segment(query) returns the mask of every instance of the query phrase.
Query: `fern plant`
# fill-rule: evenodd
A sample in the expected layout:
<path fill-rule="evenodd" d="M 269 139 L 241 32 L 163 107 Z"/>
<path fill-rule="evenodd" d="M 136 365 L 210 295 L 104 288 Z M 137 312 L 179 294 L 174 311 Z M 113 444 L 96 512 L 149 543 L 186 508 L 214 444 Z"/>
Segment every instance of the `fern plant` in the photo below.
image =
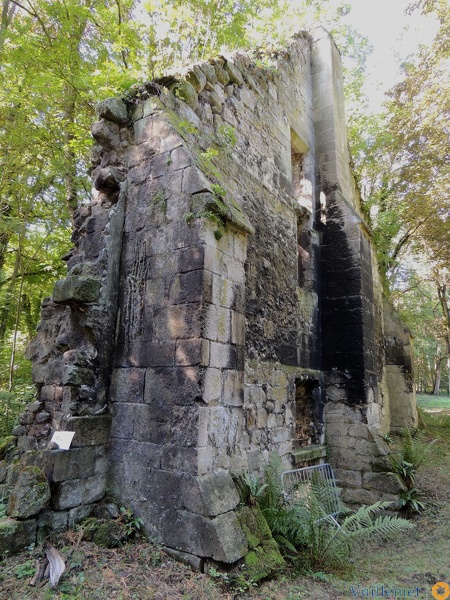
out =
<path fill-rule="evenodd" d="M 283 489 L 281 478 L 281 460 L 274 455 L 269 462 L 264 474 L 264 481 L 255 498 L 284 557 L 292 562 L 307 568 L 321 569 L 341 565 L 347 561 L 356 542 L 368 541 L 376 537 L 386 538 L 399 532 L 414 527 L 409 521 L 396 517 L 379 514 L 392 504 L 388 502 L 378 502 L 370 506 L 364 506 L 354 512 L 342 507 L 342 517 L 339 527 L 330 513 L 331 497 L 335 498 L 335 490 L 331 481 L 317 474 L 306 485 L 301 483 L 302 489 L 291 489 L 287 495 Z"/>
<path fill-rule="evenodd" d="M 418 432 L 414 435 L 406 428 L 402 435 L 402 441 L 398 448 L 389 455 L 392 470 L 388 473 L 397 477 L 404 486 L 405 489 L 400 498 L 400 508 L 405 511 L 414 512 L 421 512 L 425 507 L 424 503 L 418 500 L 419 491 L 415 487 L 415 481 L 417 469 L 424 463 L 434 444 L 438 440 L 426 441 L 424 432 Z"/>
<path fill-rule="evenodd" d="M 399 502 L 399 508 L 417 513 L 422 512 L 425 508 L 425 503 L 419 499 L 421 495 L 421 491 L 416 488 L 411 488 L 413 489 L 408 489 L 401 492 Z"/>
<path fill-rule="evenodd" d="M 233 478 L 239 494 L 241 503 L 249 506 L 253 506 L 257 503 L 257 499 L 263 492 L 267 486 L 266 484 L 262 484 L 257 476 L 246 473 L 235 475 Z"/>
<path fill-rule="evenodd" d="M 405 429 L 402 434 L 402 441 L 399 447 L 390 456 L 391 464 L 395 467 L 399 464 L 408 463 L 416 470 L 424 463 L 434 444 L 438 440 L 433 440 L 429 442 L 426 441 L 424 432 L 418 432 L 413 435 L 409 429 Z"/>

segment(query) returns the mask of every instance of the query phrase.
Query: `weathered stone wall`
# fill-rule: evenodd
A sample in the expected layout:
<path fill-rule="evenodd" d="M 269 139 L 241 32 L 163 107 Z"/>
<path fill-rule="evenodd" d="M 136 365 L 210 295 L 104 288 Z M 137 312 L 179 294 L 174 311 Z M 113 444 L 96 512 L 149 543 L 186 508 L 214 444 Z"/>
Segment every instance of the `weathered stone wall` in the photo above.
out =
<path fill-rule="evenodd" d="M 51 496 L 48 506 L 27 520 L 27 526 L 11 524 L 11 531 L 18 527 L 23 546 L 28 545 L 52 529 L 62 529 L 72 526 L 89 515 L 94 506 L 105 494 L 109 467 L 108 452 L 111 424 L 108 401 L 117 306 L 117 296 L 124 215 L 127 192 L 123 154 L 127 146 L 128 131 L 124 124 L 128 118 L 122 103 L 115 100 L 99 108 L 99 114 L 110 120 L 107 128 L 97 128 L 96 135 L 102 139 L 104 150 L 93 159 L 100 164 L 94 179 L 95 188 L 93 202 L 79 207 L 74 216 L 73 250 L 66 258 L 68 270 L 67 278 L 56 283 L 52 297 L 43 302 L 41 320 L 36 337 L 29 347 L 28 354 L 33 363 L 33 378 L 37 386 L 38 399 L 29 405 L 19 419 L 20 425 L 12 432 L 18 436 L 15 460 L 0 469 L 0 478 L 5 498 L 17 486 L 24 468 L 35 466 L 40 468 L 50 484 Z M 74 431 L 75 435 L 70 450 L 53 449 L 49 441 L 53 433 L 62 430 Z"/>
<path fill-rule="evenodd" d="M 384 365 L 382 299 L 375 258 L 369 231 L 360 211 L 359 198 L 351 171 L 343 105 L 342 77 L 335 75 L 340 72 L 337 47 L 328 43 L 326 36 L 319 37 L 313 50 L 314 102 L 319 117 L 315 121 L 318 201 L 325 207 L 322 232 L 320 273 L 321 287 L 322 366 L 325 384 L 325 429 L 330 461 L 335 468 L 339 483 L 344 486 L 343 499 L 348 502 L 367 503 L 380 499 L 393 499 L 400 490 L 395 480 L 383 473 L 390 467 L 386 457 L 389 451 L 381 436 L 387 431 L 385 400 L 383 394 L 386 388 Z"/>
<path fill-rule="evenodd" d="M 409 349 L 397 326 L 389 325 L 387 362 L 383 350 L 385 337 L 381 293 L 369 229 L 362 219 L 348 154 L 339 54 L 328 34 L 321 32 L 314 39 L 300 34 L 286 51 L 270 58 L 271 67 L 259 67 L 248 56 L 220 57 L 190 68 L 183 77 L 166 77 L 138 89 L 132 98 L 103 102 L 92 131 L 97 144 L 93 153 L 92 176 L 96 190 L 92 204 L 81 207 L 75 221 L 74 250 L 68 258 L 68 278 L 56 285 L 53 297 L 44 303 L 40 329 L 30 351 L 40 398 L 22 415 L 17 444 L 25 452 L 20 465 L 41 465 L 50 484 L 52 510 L 45 512 L 45 524 L 69 524 L 86 515 L 108 489 L 142 518 L 147 532 L 170 548 L 185 553 L 198 568 L 204 558 L 231 563 L 243 556 L 248 546 L 235 512 L 239 499 L 230 473 L 261 471 L 273 451 L 280 455 L 286 468 L 323 460 L 327 451 L 349 503 L 394 498 L 399 489 L 382 470 L 387 468 L 387 449 L 382 440 L 394 413 L 396 427 L 404 420 L 413 423 L 389 397 L 394 369 L 397 373 Z M 46 447 L 53 431 L 63 429 L 76 430 L 72 450 L 60 451 Z M 12 485 L 19 475 L 16 467 L 3 470 L 4 486 Z"/>
<path fill-rule="evenodd" d="M 113 425 L 111 441 L 112 487 L 120 495 L 126 488 L 134 509 L 143 516 L 151 533 L 170 545 L 178 523 L 184 523 L 186 535 L 178 546 L 186 552 L 229 562 L 238 558 L 239 547 L 234 512 L 237 501 L 228 472 L 262 468 L 270 452 L 277 451 L 290 466 L 295 416 L 294 382 L 309 375 L 306 368 L 315 360 L 317 311 L 314 268 L 309 267 L 307 287 L 298 290 L 297 220 L 300 216 L 312 224 L 312 181 L 309 197 L 293 198 L 291 178 L 292 130 L 297 129 L 313 147 L 311 116 L 310 45 L 306 39 L 299 39 L 287 59 L 279 61 L 279 70 L 271 75 L 238 57 L 232 62 L 218 60 L 195 67 L 186 77 L 192 84 L 174 82 L 175 95 L 165 93 L 136 105 L 133 120 L 133 145 L 129 153 L 128 202 L 124 228 L 121 289 L 118 334 L 112 380 Z M 235 502 L 214 507 L 189 500 L 194 490 L 209 486 L 214 474 L 214 485 Z M 225 522 L 234 541 L 229 548 L 221 532 Z M 286 91 L 285 83 L 296 71 L 296 84 Z M 309 201 L 309 212 L 299 201 Z"/>
<path fill-rule="evenodd" d="M 384 313 L 385 336 L 384 341 L 386 369 L 386 382 L 388 389 L 390 426 L 392 431 L 401 431 L 407 428 L 418 428 L 418 418 L 415 397 L 414 377 L 412 359 L 412 349 L 413 341 L 410 333 L 401 321 L 398 314 L 394 311 L 389 302 L 385 301 L 383 306 Z"/>

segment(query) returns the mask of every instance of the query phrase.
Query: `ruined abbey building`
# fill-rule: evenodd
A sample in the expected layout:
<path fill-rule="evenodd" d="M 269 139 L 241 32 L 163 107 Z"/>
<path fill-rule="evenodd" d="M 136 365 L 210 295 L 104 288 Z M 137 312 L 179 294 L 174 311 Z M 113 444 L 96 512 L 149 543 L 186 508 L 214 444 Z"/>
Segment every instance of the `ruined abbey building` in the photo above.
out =
<path fill-rule="evenodd" d="M 93 155 L 94 199 L 77 210 L 67 278 L 57 283 L 52 296 L 43 303 L 41 324 L 29 352 L 40 397 L 23 414 L 15 432 L 21 460 L 0 470 L 4 489 L 11 489 L 29 467 L 39 467 L 49 484 L 49 500 L 34 514 L 10 513 L 23 535 L 70 526 L 87 516 L 108 491 L 142 517 L 147 533 L 200 567 L 205 558 L 231 564 L 245 555 L 249 547 L 239 519 L 239 498 L 230 473 L 260 472 L 271 453 L 278 453 L 287 469 L 328 460 L 333 466 L 346 503 L 368 503 L 380 499 L 396 500 L 399 489 L 395 479 L 385 474 L 388 466 L 383 435 L 394 429 L 416 426 L 409 335 L 382 296 L 371 233 L 362 216 L 350 164 L 345 123 L 340 56 L 329 35 L 321 29 L 314 38 L 301 34 L 266 67 L 247 56 L 222 57 L 191 67 L 182 78 L 167 77 L 140 88 L 133 97 L 103 101 L 92 131 L 96 144 Z M 69 451 L 47 447 L 54 430 L 76 432 Z"/>

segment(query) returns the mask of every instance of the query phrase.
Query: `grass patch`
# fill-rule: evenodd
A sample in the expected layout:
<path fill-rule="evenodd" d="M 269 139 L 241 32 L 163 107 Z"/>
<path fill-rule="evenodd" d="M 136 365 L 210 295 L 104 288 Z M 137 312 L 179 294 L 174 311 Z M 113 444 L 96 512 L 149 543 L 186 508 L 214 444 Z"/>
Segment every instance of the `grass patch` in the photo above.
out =
<path fill-rule="evenodd" d="M 450 396 L 436 396 L 425 394 L 417 394 L 417 403 L 420 408 L 426 411 L 450 411 Z"/>

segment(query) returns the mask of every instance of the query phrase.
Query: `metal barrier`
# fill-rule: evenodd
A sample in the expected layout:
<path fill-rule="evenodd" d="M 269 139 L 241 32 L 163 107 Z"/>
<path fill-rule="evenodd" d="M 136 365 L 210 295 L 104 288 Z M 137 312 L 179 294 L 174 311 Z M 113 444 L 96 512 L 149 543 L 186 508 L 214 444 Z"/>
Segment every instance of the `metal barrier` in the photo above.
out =
<path fill-rule="evenodd" d="M 311 490 L 314 485 L 321 489 L 321 497 L 320 499 L 326 514 L 321 520 L 326 519 L 332 521 L 338 528 L 340 526 L 335 517 L 341 512 L 341 508 L 336 485 L 332 468 L 330 464 L 325 464 L 312 466 L 283 472 L 281 476 L 283 490 L 285 497 L 288 502 L 295 502 L 303 500 L 308 500 Z M 322 481 L 327 485 L 320 485 Z"/>

